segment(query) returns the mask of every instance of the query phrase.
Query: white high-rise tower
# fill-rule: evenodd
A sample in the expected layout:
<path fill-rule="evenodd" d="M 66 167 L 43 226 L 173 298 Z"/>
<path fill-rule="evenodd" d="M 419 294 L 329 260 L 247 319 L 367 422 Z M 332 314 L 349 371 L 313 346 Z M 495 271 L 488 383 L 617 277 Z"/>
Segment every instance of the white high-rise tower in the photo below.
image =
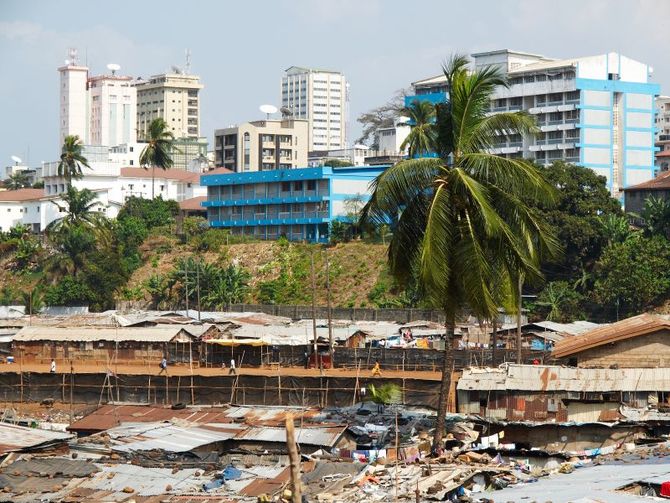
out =
<path fill-rule="evenodd" d="M 341 149 L 346 147 L 346 98 L 348 91 L 348 87 L 345 76 L 339 72 L 298 67 L 294 66 L 287 69 L 282 79 L 281 98 L 282 108 L 289 112 L 292 117 L 298 119 L 307 119 L 309 123 L 309 134 L 308 147 L 309 151 L 323 151 Z"/>
<path fill-rule="evenodd" d="M 59 102 L 60 110 L 60 144 L 62 145 L 64 138 L 69 135 L 78 135 L 84 143 L 88 143 L 88 95 L 87 91 L 88 67 L 78 65 L 77 50 L 71 47 L 68 53 L 68 58 L 63 66 L 58 69 L 60 73 L 60 98 Z"/>

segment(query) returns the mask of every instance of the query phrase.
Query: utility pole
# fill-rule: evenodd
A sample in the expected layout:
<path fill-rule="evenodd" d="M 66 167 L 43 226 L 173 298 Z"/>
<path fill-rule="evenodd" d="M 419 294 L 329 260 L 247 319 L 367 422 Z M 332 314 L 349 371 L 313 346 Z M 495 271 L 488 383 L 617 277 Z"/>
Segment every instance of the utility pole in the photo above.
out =
<path fill-rule="evenodd" d="M 318 352 L 317 339 L 316 316 L 316 283 L 315 278 L 314 255 L 314 251 L 312 248 L 311 255 L 311 275 L 312 297 L 312 318 L 313 340 L 313 349 L 315 361 L 315 366 L 318 366 Z"/>
<path fill-rule="evenodd" d="M 197 297 L 198 319 L 198 321 L 201 321 L 201 308 L 200 291 L 199 272 L 200 264 L 199 262 L 195 265 L 197 265 L 196 272 L 196 279 Z"/>
<path fill-rule="evenodd" d="M 185 261 L 185 267 L 184 271 L 185 275 L 185 297 L 186 315 L 188 318 L 189 312 L 189 297 L 188 276 L 188 263 L 189 262 Z"/>
<path fill-rule="evenodd" d="M 331 290 L 329 270 L 329 264 L 328 249 L 326 246 L 325 251 L 326 269 L 327 305 L 328 328 L 329 342 L 329 351 L 331 363 L 331 368 L 335 368 L 334 359 L 334 344 L 332 328 L 332 322 L 331 299 Z"/>

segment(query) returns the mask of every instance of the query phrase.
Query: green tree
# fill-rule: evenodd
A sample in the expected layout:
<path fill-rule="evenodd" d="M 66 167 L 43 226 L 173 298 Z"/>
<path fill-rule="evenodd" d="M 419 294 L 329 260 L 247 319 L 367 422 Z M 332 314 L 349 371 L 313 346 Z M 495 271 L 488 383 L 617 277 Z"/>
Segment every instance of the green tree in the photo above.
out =
<path fill-rule="evenodd" d="M 173 162 L 171 153 L 177 150 L 174 146 L 174 136 L 166 122 L 161 118 L 156 118 L 151 121 L 148 130 L 148 134 L 145 140 L 147 143 L 140 156 L 140 164 L 146 169 L 151 166 L 152 180 L 152 199 L 155 199 L 155 168 L 159 168 L 165 171 L 173 167 Z"/>
<path fill-rule="evenodd" d="M 533 118 L 523 113 L 487 114 L 494 89 L 508 84 L 500 70 L 492 67 L 468 71 L 466 57 L 456 56 L 443 68 L 450 94 L 447 101 L 436 106 L 435 145 L 436 158 L 404 160 L 388 169 L 373 182 L 373 193 L 364 211 L 364 217 L 379 225 L 398 216 L 388 252 L 390 272 L 401 282 L 405 283 L 416 274 L 428 301 L 446 312 L 446 337 L 434 449 L 441 448 L 453 360 L 453 337 L 457 315 L 465 308 L 480 319 L 490 320 L 497 316 L 498 306 L 504 303 L 518 306 L 520 277 L 538 281 L 541 277 L 539 258 L 546 253 L 557 253 L 558 247 L 550 228 L 531 206 L 555 199 L 554 192 L 535 167 L 521 159 L 502 158 L 488 152 L 501 135 L 511 135 L 535 131 Z"/>
<path fill-rule="evenodd" d="M 563 248 L 563 254 L 543 264 L 543 270 L 547 281 L 562 280 L 574 283 L 581 276 L 583 271 L 591 271 L 607 242 L 606 228 L 602 225 L 602 219 L 608 215 L 623 216 L 620 203 L 609 194 L 605 177 L 598 176 L 593 170 L 559 161 L 540 169 L 542 175 L 556 189 L 557 197 L 555 204 L 548 205 L 540 204 L 541 215 L 556 231 L 559 241 Z"/>
<path fill-rule="evenodd" d="M 58 176 L 64 177 L 70 185 L 72 179 L 80 179 L 83 175 L 82 167 L 90 168 L 87 160 L 83 155 L 83 144 L 78 135 L 69 135 L 64 138 L 60 160 L 58 167 Z"/>
<path fill-rule="evenodd" d="M 25 314 L 35 314 L 39 313 L 44 306 L 44 295 L 42 287 L 39 284 L 34 287 L 28 290 L 21 293 L 22 300 L 25 307 Z"/>
<path fill-rule="evenodd" d="M 580 319 L 584 319 L 584 312 L 582 308 L 584 297 L 578 292 L 568 283 L 564 281 L 557 281 L 547 284 L 539 295 L 536 304 L 538 313 L 548 320 L 563 323 L 571 322 Z"/>
<path fill-rule="evenodd" d="M 35 237 L 28 235 L 19 240 L 15 251 L 14 258 L 17 270 L 23 271 L 34 266 L 39 256 L 41 250 L 41 246 L 39 242 Z"/>
<path fill-rule="evenodd" d="M 436 138 L 436 131 L 434 126 L 435 118 L 435 106 L 431 103 L 427 101 L 414 100 L 410 105 L 402 110 L 402 114 L 410 119 L 410 124 L 411 128 L 410 132 L 400 146 L 401 151 L 408 147 L 408 153 L 410 158 L 424 157 L 428 153 L 433 151 Z"/>
<path fill-rule="evenodd" d="M 166 303 L 170 300 L 170 290 L 168 278 L 165 275 L 155 274 L 151 276 L 144 282 L 143 287 L 151 299 L 151 305 L 153 309 L 160 309 L 161 307 L 165 307 Z"/>
<path fill-rule="evenodd" d="M 396 405 L 402 403 L 402 391 L 399 385 L 392 383 L 387 383 L 379 386 L 372 384 L 369 385 L 369 395 L 370 400 L 379 405 L 385 406 L 390 405 Z"/>
<path fill-rule="evenodd" d="M 653 196 L 646 199 L 641 216 L 644 223 L 644 232 L 646 236 L 660 235 L 666 237 L 670 237 L 670 200 L 662 197 Z"/>
<path fill-rule="evenodd" d="M 4 180 L 4 186 L 9 190 L 17 190 L 23 188 L 30 187 L 30 180 L 28 176 L 25 172 L 21 171 L 17 171 L 8 177 L 8 179 Z"/>
<path fill-rule="evenodd" d="M 72 276 L 65 276 L 57 283 L 46 288 L 44 298 L 46 305 L 51 306 L 80 306 L 89 305 L 94 298 L 94 294 L 85 282 Z"/>
<path fill-rule="evenodd" d="M 45 267 L 48 275 L 54 281 L 67 275 L 71 275 L 76 278 L 86 265 L 88 257 L 96 248 L 96 238 L 89 228 L 80 224 L 62 228 L 56 232 L 52 232 L 49 236 L 49 240 L 51 247 L 55 253 L 51 255 L 48 259 Z"/>
<path fill-rule="evenodd" d="M 668 266 L 670 259 L 670 243 L 660 235 L 649 238 L 642 237 L 612 245 L 605 250 L 597 263 L 594 290 L 594 299 L 601 304 L 602 314 L 610 319 L 635 315 L 661 302 L 670 290 L 670 270 Z"/>
<path fill-rule="evenodd" d="M 179 211 L 179 205 L 176 201 L 170 200 L 163 200 L 161 195 L 154 199 L 147 199 L 135 197 L 131 197 L 127 200 L 117 216 L 117 220 L 121 221 L 129 217 L 133 217 L 141 220 L 148 230 L 158 227 L 174 224 L 177 215 Z"/>

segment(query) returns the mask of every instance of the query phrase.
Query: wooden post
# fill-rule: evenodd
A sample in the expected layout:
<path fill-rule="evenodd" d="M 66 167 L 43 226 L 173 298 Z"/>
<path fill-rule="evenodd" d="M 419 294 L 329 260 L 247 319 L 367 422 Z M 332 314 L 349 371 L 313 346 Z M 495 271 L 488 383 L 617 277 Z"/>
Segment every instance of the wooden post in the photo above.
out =
<path fill-rule="evenodd" d="M 180 386 L 181 376 L 178 376 L 178 379 L 176 391 L 176 402 L 179 403 L 180 401 Z"/>
<path fill-rule="evenodd" d="M 194 394 L 193 375 L 191 373 L 190 379 L 191 383 L 190 381 L 191 400 L 191 404 L 194 405 L 195 405 Z"/>
<path fill-rule="evenodd" d="M 286 428 L 287 442 L 287 447 L 290 465 L 290 473 L 292 488 L 292 503 L 302 503 L 300 472 L 300 460 L 295 439 L 294 423 L 293 416 L 290 412 L 286 417 L 285 424 Z"/>
<path fill-rule="evenodd" d="M 312 320 L 313 342 L 313 351 L 315 360 L 315 366 L 318 366 L 318 355 L 317 338 L 316 315 L 316 286 L 314 264 L 314 252 L 312 248 L 311 257 L 311 275 L 312 297 Z"/>
<path fill-rule="evenodd" d="M 326 246 L 325 251 L 326 266 L 326 270 L 327 304 L 328 327 L 329 343 L 329 349 L 331 364 L 331 369 L 335 369 L 334 352 L 334 342 L 332 328 L 332 318 L 331 295 L 331 289 L 329 271 L 329 266 L 328 249 Z"/>
<path fill-rule="evenodd" d="M 148 381 L 147 391 L 148 393 L 147 397 L 147 401 L 150 405 L 151 401 L 151 377 L 149 374 Z"/>

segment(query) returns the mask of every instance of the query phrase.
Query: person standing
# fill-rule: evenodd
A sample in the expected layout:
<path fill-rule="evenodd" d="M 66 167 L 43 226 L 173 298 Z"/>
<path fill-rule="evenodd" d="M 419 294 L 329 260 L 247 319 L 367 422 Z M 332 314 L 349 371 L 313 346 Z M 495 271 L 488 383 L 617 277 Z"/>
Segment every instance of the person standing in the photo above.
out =
<path fill-rule="evenodd" d="M 380 364 L 378 360 L 377 361 L 376 359 L 375 364 L 372 370 L 372 376 L 375 377 L 381 377 L 381 371 Z"/>
<path fill-rule="evenodd" d="M 164 371 L 167 375 L 167 361 L 165 357 L 163 357 L 159 365 L 161 370 L 160 369 L 159 375 L 161 375 Z"/>
<path fill-rule="evenodd" d="M 52 359 L 51 362 L 50 373 L 56 373 L 56 363 L 54 359 Z"/>
<path fill-rule="evenodd" d="M 233 357 L 230 361 L 229 374 L 237 374 L 236 369 L 236 365 L 235 360 Z"/>

